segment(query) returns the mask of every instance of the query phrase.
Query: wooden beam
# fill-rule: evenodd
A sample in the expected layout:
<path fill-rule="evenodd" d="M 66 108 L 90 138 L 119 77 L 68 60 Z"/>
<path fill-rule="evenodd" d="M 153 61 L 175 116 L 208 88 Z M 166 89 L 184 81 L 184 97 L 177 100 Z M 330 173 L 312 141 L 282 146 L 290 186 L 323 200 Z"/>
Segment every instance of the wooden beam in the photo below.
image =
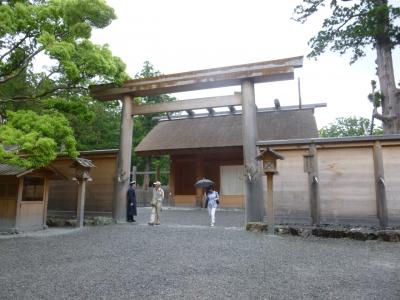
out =
<path fill-rule="evenodd" d="M 384 176 L 384 170 L 382 152 L 382 148 L 380 142 L 376 141 L 373 148 L 374 167 L 375 185 L 376 196 L 377 216 L 379 220 L 380 228 L 385 229 L 388 225 L 388 214 L 386 192 Z"/>
<path fill-rule="evenodd" d="M 200 98 L 159 103 L 155 104 L 132 104 L 132 112 L 134 115 L 143 114 L 150 114 L 162 112 L 166 112 L 187 111 L 187 112 L 196 109 L 200 109 L 216 107 L 223 107 L 231 105 L 241 105 L 241 93 L 235 93 L 234 95 L 220 96 L 214 97 Z"/>
<path fill-rule="evenodd" d="M 274 215 L 274 210 L 273 191 L 273 174 L 268 172 L 267 177 L 267 213 L 268 233 L 270 235 L 274 235 L 274 226 L 275 222 Z"/>
<path fill-rule="evenodd" d="M 258 155 L 256 146 L 257 134 L 257 123 L 256 115 L 257 109 L 255 101 L 255 96 L 254 83 L 250 80 L 243 80 L 241 85 L 243 114 L 242 117 L 242 129 L 243 151 L 243 156 L 245 171 L 249 176 L 244 181 L 245 193 L 246 223 L 253 222 L 263 222 L 264 216 L 263 185 L 262 180 L 258 180 L 252 175 L 256 174 L 260 167 L 260 163 L 255 159 Z"/>
<path fill-rule="evenodd" d="M 308 173 L 308 179 L 309 199 L 311 215 L 312 225 L 320 226 L 320 198 L 319 187 L 318 166 L 317 149 L 315 144 L 310 144 L 309 149 L 309 153 L 304 156 L 304 171 Z"/>
<path fill-rule="evenodd" d="M 114 223 L 125 223 L 127 216 L 127 207 L 126 203 L 127 199 L 127 192 L 129 185 L 130 173 L 133 131 L 133 120 L 131 106 L 132 98 L 128 95 L 123 98 L 122 104 L 123 103 L 121 115 L 120 146 L 118 155 L 116 180 L 114 192 L 113 207 L 112 215 Z"/>
<path fill-rule="evenodd" d="M 43 227 L 44 229 L 47 228 L 47 224 L 46 226 L 47 220 L 48 202 L 49 190 L 50 188 L 49 177 L 46 175 L 44 183 L 44 193 L 43 202 L 44 200 L 43 207 Z"/>
<path fill-rule="evenodd" d="M 200 155 L 196 155 L 196 181 L 201 179 L 204 178 L 205 174 L 204 173 L 204 158 Z M 199 207 L 203 207 L 204 203 L 203 202 L 204 190 L 200 188 L 196 188 L 196 206 Z"/>
<path fill-rule="evenodd" d="M 84 210 L 85 204 L 86 184 L 86 180 L 79 180 L 78 183 L 78 188 L 77 207 L 77 222 L 76 226 L 80 228 L 82 228 L 84 224 Z"/>
<path fill-rule="evenodd" d="M 173 158 L 173 157 L 170 156 L 169 166 L 170 172 L 168 186 L 169 184 L 169 189 L 170 193 L 169 195 L 170 205 L 175 206 L 175 162 Z"/>
<path fill-rule="evenodd" d="M 157 171 L 136 171 L 135 174 L 138 175 L 144 175 L 157 174 Z M 168 174 L 171 172 L 169 171 L 161 171 L 158 173 L 163 174 Z"/>
<path fill-rule="evenodd" d="M 241 84 L 242 80 L 249 79 L 254 83 L 268 82 L 294 79 L 294 68 L 302 67 L 303 63 L 303 56 L 248 64 L 239 65 L 217 68 L 179 73 L 149 78 L 130 80 L 123 83 L 120 88 L 112 84 L 90 86 L 91 96 L 99 100 L 110 100 L 121 99 L 124 95 L 139 96 L 147 96 L 212 88 L 239 85 Z"/>

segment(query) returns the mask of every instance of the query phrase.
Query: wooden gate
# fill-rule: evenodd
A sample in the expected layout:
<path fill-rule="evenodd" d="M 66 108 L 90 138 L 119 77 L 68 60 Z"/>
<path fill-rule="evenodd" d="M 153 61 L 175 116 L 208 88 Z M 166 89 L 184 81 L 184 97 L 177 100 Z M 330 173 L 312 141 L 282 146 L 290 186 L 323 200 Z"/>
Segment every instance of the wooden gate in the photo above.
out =
<path fill-rule="evenodd" d="M 28 229 L 32 230 L 38 229 L 42 229 L 46 223 L 47 207 L 47 188 L 48 180 L 44 177 L 28 176 L 24 176 L 20 182 L 17 207 L 17 221 L 16 227 L 21 230 Z"/>

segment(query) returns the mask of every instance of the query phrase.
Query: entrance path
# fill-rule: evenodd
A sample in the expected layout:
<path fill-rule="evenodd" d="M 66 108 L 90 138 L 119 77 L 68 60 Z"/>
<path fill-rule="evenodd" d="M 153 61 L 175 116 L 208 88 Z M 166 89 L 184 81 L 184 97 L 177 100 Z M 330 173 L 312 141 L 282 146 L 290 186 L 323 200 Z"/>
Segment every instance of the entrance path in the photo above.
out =
<path fill-rule="evenodd" d="M 0 299 L 400 299 L 400 244 L 375 241 L 359 241 L 344 239 L 327 239 L 286 236 L 271 237 L 264 234 L 243 231 L 244 211 L 217 211 L 217 227 L 209 228 L 206 209 L 162 211 L 162 226 L 147 226 L 150 209 L 140 207 L 137 225 L 127 224 L 90 227 L 58 234 L 47 233 L 0 239 Z"/>

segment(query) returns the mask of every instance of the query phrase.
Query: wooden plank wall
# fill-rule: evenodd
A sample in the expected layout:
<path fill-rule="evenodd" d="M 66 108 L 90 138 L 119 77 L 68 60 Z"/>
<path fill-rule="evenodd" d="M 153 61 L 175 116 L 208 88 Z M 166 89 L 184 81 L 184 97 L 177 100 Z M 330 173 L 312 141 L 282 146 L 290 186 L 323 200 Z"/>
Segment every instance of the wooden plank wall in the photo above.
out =
<path fill-rule="evenodd" d="M 383 156 L 384 167 L 385 177 L 386 191 L 387 201 L 387 205 L 389 220 L 396 221 L 400 221 L 400 147 L 396 146 L 387 146 L 382 148 Z"/>
<path fill-rule="evenodd" d="M 49 195 L 48 210 L 51 211 L 76 211 L 77 197 L 77 181 L 72 181 L 72 177 L 74 177 L 74 169 L 70 167 L 73 161 L 69 159 L 59 159 L 51 164 L 64 175 L 69 179 L 65 180 L 51 180 L 50 183 Z"/>
<path fill-rule="evenodd" d="M 5 229 L 14 228 L 16 224 L 16 214 L 17 192 L 18 179 L 14 176 L 0 176 L 1 183 L 7 185 L 7 192 L 3 195 L 0 196 L 0 229 Z"/>
<path fill-rule="evenodd" d="M 375 191 L 376 173 L 374 169 L 374 143 L 364 143 L 317 145 L 318 178 L 319 198 L 319 213 L 322 223 L 340 223 L 379 224 L 377 208 L 379 200 Z M 285 160 L 278 160 L 278 169 L 279 175 L 274 176 L 274 195 L 275 215 L 279 218 L 294 222 L 299 218 L 306 220 L 311 220 L 311 208 L 307 178 L 308 174 L 304 170 L 304 154 L 308 153 L 309 145 L 295 146 L 287 146 L 279 145 L 272 148 L 285 156 Z M 398 225 L 400 221 L 400 143 L 387 143 L 381 142 L 383 163 L 384 183 L 386 192 L 387 210 L 389 218 L 389 225 Z M 266 176 L 262 178 L 266 183 Z"/>
<path fill-rule="evenodd" d="M 284 154 L 285 158 L 284 160 L 278 160 L 277 163 L 278 175 L 274 175 L 274 206 L 276 215 L 282 217 L 305 218 L 309 217 L 308 179 L 307 173 L 304 173 L 303 166 L 303 160 L 302 156 L 306 153 L 306 150 L 289 150 L 284 152 L 280 151 Z M 263 176 L 265 201 L 265 209 L 266 207 L 266 197 L 267 193 L 266 176 Z"/>
<path fill-rule="evenodd" d="M 24 201 L 21 206 L 18 216 L 18 229 L 27 230 L 32 230 L 43 229 L 43 211 L 44 201 Z"/>
<path fill-rule="evenodd" d="M 96 167 L 91 170 L 91 176 L 93 180 L 88 182 L 87 185 L 85 205 L 85 212 L 90 213 L 99 212 L 109 214 L 112 210 L 112 203 L 114 186 L 114 182 L 116 171 L 116 155 L 108 155 L 106 156 L 86 156 L 85 158 L 92 160 Z M 52 165 L 58 169 L 63 174 L 67 176 L 68 180 L 52 180 L 50 183 L 48 210 L 51 212 L 66 211 L 72 212 L 76 211 L 78 186 L 77 187 L 77 182 L 72 180 L 74 176 L 74 169 L 70 167 L 72 160 L 68 159 L 60 159 L 55 161 Z"/>
<path fill-rule="evenodd" d="M 318 155 L 319 173 L 321 218 L 376 218 L 376 207 L 374 179 L 373 150 L 370 146 L 362 148 L 348 148 L 342 149 L 338 148 L 328 149 L 318 149 Z"/>
<path fill-rule="evenodd" d="M 190 207 L 200 206 L 204 207 L 203 195 L 204 191 L 201 189 L 196 189 L 194 185 L 197 179 L 196 168 L 202 168 L 201 173 L 201 177 L 204 177 L 213 181 L 215 189 L 220 192 L 220 166 L 233 165 L 243 165 L 243 160 L 241 157 L 241 153 L 236 150 L 234 151 L 227 150 L 226 152 L 222 153 L 218 152 L 210 154 L 206 154 L 174 156 L 172 157 L 171 170 L 173 170 L 174 186 L 174 193 L 173 198 L 175 206 L 192 206 Z M 220 207 L 244 208 L 244 195 L 221 195 Z"/>

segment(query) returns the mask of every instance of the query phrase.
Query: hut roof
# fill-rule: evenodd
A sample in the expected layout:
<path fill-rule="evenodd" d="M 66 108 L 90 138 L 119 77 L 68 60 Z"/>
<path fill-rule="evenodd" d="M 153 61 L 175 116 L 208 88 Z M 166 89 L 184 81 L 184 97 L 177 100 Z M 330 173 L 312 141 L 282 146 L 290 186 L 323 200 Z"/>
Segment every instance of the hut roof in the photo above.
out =
<path fill-rule="evenodd" d="M 190 118 L 178 120 L 164 121 L 156 125 L 139 144 L 134 151 L 140 155 L 165 154 L 170 154 L 177 150 L 192 149 L 222 148 L 229 147 L 240 147 L 243 145 L 242 138 L 242 115 L 228 115 L 224 116 L 219 116 L 199 118 Z M 318 130 L 312 108 L 297 110 L 262 112 L 257 112 L 258 140 L 276 140 L 318 137 Z"/>
<path fill-rule="evenodd" d="M 20 177 L 37 170 L 45 170 L 51 173 L 51 179 L 66 179 L 68 178 L 57 169 L 54 166 L 50 165 L 46 167 L 34 169 L 32 168 L 25 168 L 23 167 L 6 164 L 0 164 L 0 176 L 13 176 Z"/>
<path fill-rule="evenodd" d="M 32 169 L 29 169 L 22 167 L 5 164 L 0 164 L 0 176 L 17 176 L 20 174 L 25 173 Z"/>
<path fill-rule="evenodd" d="M 95 167 L 95 166 L 91 160 L 82 158 L 75 158 L 73 166 L 79 165 L 79 166 L 87 168 L 91 168 Z"/>

